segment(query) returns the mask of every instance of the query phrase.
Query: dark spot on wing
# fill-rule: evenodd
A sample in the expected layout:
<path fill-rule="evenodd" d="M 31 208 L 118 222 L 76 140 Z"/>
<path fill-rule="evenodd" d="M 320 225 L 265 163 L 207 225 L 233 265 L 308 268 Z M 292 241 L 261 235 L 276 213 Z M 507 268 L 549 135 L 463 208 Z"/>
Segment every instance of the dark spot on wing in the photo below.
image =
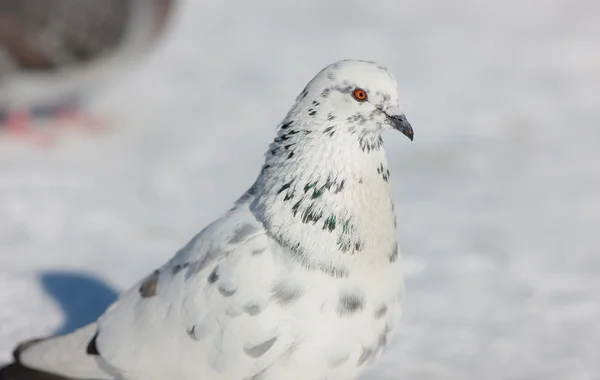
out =
<path fill-rule="evenodd" d="M 251 316 L 254 316 L 258 314 L 262 311 L 258 305 L 254 304 L 249 304 L 245 306 L 244 307 L 244 311 Z"/>
<path fill-rule="evenodd" d="M 208 278 L 208 282 L 212 284 L 219 280 L 218 268 L 220 267 L 216 266 L 211 273 Z"/>
<path fill-rule="evenodd" d="M 261 248 L 252 250 L 251 255 L 255 256 L 261 254 L 266 251 L 267 248 L 265 247 L 263 248 Z"/>
<path fill-rule="evenodd" d="M 383 305 L 375 311 L 375 318 L 378 319 L 379 319 L 386 315 L 388 311 L 388 308 L 385 304 Z"/>
<path fill-rule="evenodd" d="M 230 251 L 225 250 L 221 249 L 223 248 L 219 245 L 210 248 L 207 253 L 198 260 L 191 262 L 185 276 L 186 280 L 188 280 L 208 266 L 209 264 L 214 263 L 217 258 L 222 257 L 229 255 Z"/>
<path fill-rule="evenodd" d="M 178 274 L 181 270 L 186 269 L 188 266 L 189 268 L 189 263 L 185 263 L 183 264 L 176 264 L 172 269 L 172 274 L 174 275 Z"/>
<path fill-rule="evenodd" d="M 377 349 L 379 349 L 384 350 L 388 343 L 388 337 L 391 331 L 391 327 L 387 324 L 384 329 L 380 335 L 379 336 L 378 341 L 378 345 Z"/>
<path fill-rule="evenodd" d="M 358 360 L 357 365 L 358 366 L 362 366 L 366 361 L 370 359 L 373 354 L 374 353 L 372 349 L 365 348 L 363 347 L 361 355 Z"/>
<path fill-rule="evenodd" d="M 337 311 L 340 316 L 347 316 L 356 313 L 364 308 L 364 302 L 363 298 L 355 294 L 350 293 L 344 294 L 340 297 L 338 306 Z"/>
<path fill-rule="evenodd" d="M 157 291 L 157 287 L 159 279 L 159 270 L 155 270 L 151 275 L 147 277 L 140 287 L 139 292 L 142 298 L 149 298 L 155 296 Z"/>
<path fill-rule="evenodd" d="M 279 281 L 272 286 L 271 293 L 272 298 L 278 305 L 283 306 L 288 306 L 294 302 L 303 295 L 303 290 L 298 286 L 283 281 Z"/>
<path fill-rule="evenodd" d="M 244 241 L 251 235 L 257 232 L 258 230 L 256 227 L 249 224 L 245 224 L 243 225 L 238 227 L 235 231 L 233 236 L 229 241 L 230 244 L 236 244 L 240 243 Z"/>
<path fill-rule="evenodd" d="M 265 354 L 274 344 L 277 341 L 278 337 L 274 337 L 262 343 L 255 346 L 247 347 L 244 348 L 244 352 L 249 356 L 253 358 L 258 358 Z"/>
<path fill-rule="evenodd" d="M 206 327 L 202 325 L 195 325 L 188 329 L 187 332 L 188 336 L 192 339 L 198 341 L 204 338 L 208 335 L 208 331 Z"/>
<path fill-rule="evenodd" d="M 225 297 L 230 297 L 236 293 L 237 289 L 236 289 L 233 287 L 225 285 L 221 285 L 218 289 L 221 294 Z"/>

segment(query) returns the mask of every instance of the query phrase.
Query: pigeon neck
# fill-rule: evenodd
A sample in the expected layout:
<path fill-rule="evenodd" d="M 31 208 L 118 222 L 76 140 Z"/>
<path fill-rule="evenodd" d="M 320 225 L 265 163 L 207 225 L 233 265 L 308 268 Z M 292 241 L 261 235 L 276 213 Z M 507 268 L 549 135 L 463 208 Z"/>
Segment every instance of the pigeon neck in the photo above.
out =
<path fill-rule="evenodd" d="M 307 267 L 319 269 L 335 277 L 346 277 L 355 267 L 386 264 L 395 261 L 397 256 L 395 217 L 391 198 L 386 157 L 379 134 L 369 137 L 376 143 L 373 149 L 364 149 L 358 135 L 342 132 L 323 137 L 325 130 L 304 129 L 300 126 L 285 128 L 285 121 L 269 150 L 261 174 L 253 188 L 256 197 L 251 207 L 257 217 L 276 240 L 290 251 L 291 255 Z"/>

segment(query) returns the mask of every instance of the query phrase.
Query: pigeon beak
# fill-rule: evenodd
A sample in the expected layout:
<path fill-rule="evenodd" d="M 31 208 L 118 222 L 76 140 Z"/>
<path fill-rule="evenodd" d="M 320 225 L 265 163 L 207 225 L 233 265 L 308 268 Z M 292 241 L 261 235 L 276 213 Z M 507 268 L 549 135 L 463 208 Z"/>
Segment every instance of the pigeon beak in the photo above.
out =
<path fill-rule="evenodd" d="M 393 128 L 400 131 L 412 141 L 414 135 L 412 127 L 406 118 L 404 114 L 400 114 L 396 115 L 387 115 L 390 121 Z"/>

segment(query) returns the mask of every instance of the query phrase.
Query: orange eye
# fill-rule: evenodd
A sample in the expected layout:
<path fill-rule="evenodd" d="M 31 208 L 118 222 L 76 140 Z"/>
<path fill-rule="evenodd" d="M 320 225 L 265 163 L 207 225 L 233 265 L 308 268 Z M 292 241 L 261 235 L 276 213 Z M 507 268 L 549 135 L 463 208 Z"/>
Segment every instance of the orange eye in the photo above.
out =
<path fill-rule="evenodd" d="M 357 88 L 356 88 L 353 93 L 353 96 L 357 101 L 362 102 L 366 100 L 367 100 L 367 93 L 363 89 Z"/>

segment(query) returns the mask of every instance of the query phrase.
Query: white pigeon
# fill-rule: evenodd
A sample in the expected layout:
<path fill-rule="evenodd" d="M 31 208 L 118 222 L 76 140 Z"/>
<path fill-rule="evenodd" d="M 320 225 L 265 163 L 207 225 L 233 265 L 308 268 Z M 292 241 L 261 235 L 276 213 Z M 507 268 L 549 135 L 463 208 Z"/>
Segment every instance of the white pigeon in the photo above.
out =
<path fill-rule="evenodd" d="M 382 354 L 399 319 L 403 292 L 403 277 L 396 237 L 396 222 L 390 187 L 388 166 L 381 136 L 382 131 L 396 128 L 412 140 L 413 132 L 400 107 L 396 80 L 385 67 L 369 61 L 345 60 L 330 65 L 315 76 L 303 90 L 278 128 L 256 182 L 227 213 L 204 229 L 170 260 L 127 291 L 94 323 L 66 335 L 22 343 L 15 351 L 15 362 L 2 370 L 0 380 L 120 379 L 125 380 L 347 380 L 354 379 Z"/>

